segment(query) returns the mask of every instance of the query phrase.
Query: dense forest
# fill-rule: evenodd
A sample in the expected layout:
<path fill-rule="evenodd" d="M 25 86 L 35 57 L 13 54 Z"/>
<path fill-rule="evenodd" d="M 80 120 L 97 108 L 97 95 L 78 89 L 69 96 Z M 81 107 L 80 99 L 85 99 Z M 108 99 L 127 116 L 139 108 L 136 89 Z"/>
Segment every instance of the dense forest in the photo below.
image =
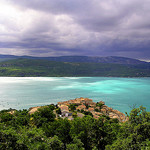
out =
<path fill-rule="evenodd" d="M 4 110 L 0 111 L 0 149 L 3 150 L 66 150 L 64 149 L 71 150 L 105 150 L 146 150 L 150 149 L 150 112 L 147 112 L 144 107 L 135 108 L 130 112 L 129 117 L 129 121 L 124 123 L 120 123 L 117 119 L 111 119 L 107 116 L 103 116 L 98 119 L 94 119 L 91 115 L 86 115 L 82 118 L 80 118 L 75 115 L 73 120 L 63 119 L 59 117 L 56 118 L 56 114 L 60 113 L 57 105 L 50 105 L 40 108 L 34 114 L 29 114 L 29 110 Z"/>
<path fill-rule="evenodd" d="M 150 77 L 150 65 L 148 64 L 122 64 L 102 63 L 81 62 L 60 62 L 45 60 L 36 59 L 32 59 L 18 58 L 20 59 L 15 59 L 7 61 L 1 62 L 0 63 L 0 76 L 8 76 L 29 77 L 33 77 L 40 76 L 53 77 L 53 76 L 57 77 L 72 76 L 77 77 L 90 76 L 94 76 L 111 77 L 109 76 L 116 77 Z"/>

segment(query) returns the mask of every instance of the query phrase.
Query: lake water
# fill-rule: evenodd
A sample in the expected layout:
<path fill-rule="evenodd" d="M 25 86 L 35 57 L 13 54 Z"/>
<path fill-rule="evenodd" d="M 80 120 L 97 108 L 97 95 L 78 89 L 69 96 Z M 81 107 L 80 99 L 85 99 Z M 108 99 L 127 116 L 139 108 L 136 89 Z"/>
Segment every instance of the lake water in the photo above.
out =
<path fill-rule="evenodd" d="M 35 106 L 47 105 L 52 103 L 56 104 L 57 102 L 62 101 L 73 99 L 80 97 L 87 97 L 93 99 L 94 102 L 97 102 L 101 100 L 105 102 L 108 106 L 118 110 L 122 112 L 129 112 L 134 105 L 138 106 L 142 105 L 146 107 L 149 112 L 150 110 L 150 78 L 125 78 L 103 77 L 0 77 L 0 110 L 4 109 L 13 108 L 18 109 L 29 108 Z"/>

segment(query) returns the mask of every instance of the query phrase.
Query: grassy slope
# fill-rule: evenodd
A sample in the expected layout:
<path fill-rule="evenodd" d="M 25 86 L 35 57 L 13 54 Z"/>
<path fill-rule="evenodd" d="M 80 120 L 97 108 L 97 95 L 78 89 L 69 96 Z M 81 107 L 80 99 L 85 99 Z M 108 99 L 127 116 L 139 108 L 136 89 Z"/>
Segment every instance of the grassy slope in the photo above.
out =
<path fill-rule="evenodd" d="M 63 62 L 59 62 L 44 60 L 23 59 L 22 59 L 14 59 L 16 60 L 12 60 L 0 63 L 0 76 L 107 76 L 126 77 L 150 76 L 150 70 L 140 69 L 136 69 L 136 67 L 133 67 L 116 64 L 112 64 L 94 63 L 75 63 Z"/>

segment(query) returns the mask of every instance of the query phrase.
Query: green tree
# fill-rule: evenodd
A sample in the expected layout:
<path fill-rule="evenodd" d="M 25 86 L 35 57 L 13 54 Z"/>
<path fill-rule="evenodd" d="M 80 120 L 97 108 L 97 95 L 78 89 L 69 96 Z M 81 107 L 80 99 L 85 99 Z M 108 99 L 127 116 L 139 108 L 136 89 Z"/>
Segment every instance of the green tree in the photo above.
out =
<path fill-rule="evenodd" d="M 98 103 L 97 101 L 96 106 L 99 107 L 101 110 L 104 104 L 102 103 Z"/>
<path fill-rule="evenodd" d="M 7 127 L 3 124 L 0 124 L 0 149 L 3 150 L 16 150 L 14 149 L 18 150 L 22 150 L 20 149 L 25 150 L 29 149 L 28 148 L 25 143 L 18 143 L 18 139 L 20 138 L 20 134 L 17 133 L 15 129 L 11 127 Z"/>
<path fill-rule="evenodd" d="M 5 113 L 1 113 L 0 116 L 0 122 L 5 122 L 6 123 L 10 122 L 13 118 L 13 115 L 7 112 L 3 112 Z"/>
<path fill-rule="evenodd" d="M 50 139 L 47 140 L 47 144 L 49 144 L 47 146 L 48 150 L 64 150 L 64 144 L 59 140 L 58 136 L 55 135 L 55 136 Z"/>
<path fill-rule="evenodd" d="M 76 110 L 77 104 L 70 104 L 69 107 L 70 110 L 72 111 Z"/>
<path fill-rule="evenodd" d="M 109 145 L 105 148 L 110 150 L 119 150 L 123 149 L 126 150 L 130 149 L 132 150 L 136 149 L 138 150 L 143 149 L 150 148 L 149 144 L 150 134 L 150 121 L 149 123 L 150 117 L 150 112 L 146 112 L 146 110 L 144 107 L 140 106 L 139 108 L 134 108 L 131 112 L 129 117 L 129 121 L 123 124 L 122 125 L 119 132 L 117 140 L 111 145 Z"/>
<path fill-rule="evenodd" d="M 20 130 L 20 134 L 18 134 L 18 138 L 17 143 L 21 144 L 25 144 L 28 148 L 29 149 L 35 150 L 39 150 L 43 149 L 41 150 L 47 149 L 47 145 L 46 138 L 45 134 L 42 129 L 39 129 L 35 127 L 33 128 L 23 128 Z"/>
<path fill-rule="evenodd" d="M 77 112 L 73 112 L 72 114 L 73 118 L 76 118 L 77 116 Z"/>
<path fill-rule="evenodd" d="M 39 108 L 38 111 L 37 111 L 32 115 L 34 119 L 34 121 L 33 119 L 34 123 L 37 127 L 41 127 L 43 123 L 50 122 L 54 121 L 55 117 L 56 117 L 54 113 L 53 114 L 53 109 L 49 108 L 51 107 L 44 106 L 46 107 Z"/>
<path fill-rule="evenodd" d="M 54 122 L 46 123 L 43 124 L 42 128 L 45 132 L 48 138 L 49 137 L 53 137 L 54 135 L 58 136 L 58 137 L 65 145 L 71 142 L 71 138 L 69 133 L 70 131 L 70 126 L 71 128 L 70 122 L 67 118 L 63 119 L 60 118 L 60 119 L 55 120 Z"/>
<path fill-rule="evenodd" d="M 80 118 L 78 117 L 73 120 L 71 124 L 70 134 L 72 138 L 75 137 L 76 137 L 81 140 L 81 141 L 84 145 L 84 148 L 88 150 L 89 148 L 90 150 L 93 145 L 94 131 L 93 133 L 94 129 L 94 123 L 95 119 L 90 116 L 86 116 L 82 118 Z"/>
<path fill-rule="evenodd" d="M 22 109 L 24 110 L 20 110 L 18 111 L 16 110 L 13 115 L 13 118 L 11 122 L 11 125 L 17 128 L 18 127 L 19 128 L 21 126 L 28 126 L 29 124 L 30 116 L 28 112 L 28 110 Z"/>
<path fill-rule="evenodd" d="M 61 109 L 58 107 L 56 110 L 57 115 L 58 114 L 61 114 Z"/>
<path fill-rule="evenodd" d="M 84 150 L 83 145 L 83 144 L 80 139 L 79 140 L 76 136 L 75 138 L 74 136 L 73 141 L 71 144 L 67 144 L 66 148 L 67 146 L 67 150 Z"/>

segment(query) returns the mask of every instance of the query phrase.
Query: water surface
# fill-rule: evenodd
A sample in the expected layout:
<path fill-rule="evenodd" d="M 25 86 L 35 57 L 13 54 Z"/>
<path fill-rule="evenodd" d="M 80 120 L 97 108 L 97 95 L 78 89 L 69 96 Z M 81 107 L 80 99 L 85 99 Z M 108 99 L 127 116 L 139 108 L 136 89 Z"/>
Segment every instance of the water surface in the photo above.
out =
<path fill-rule="evenodd" d="M 109 106 L 122 112 L 129 112 L 134 105 L 138 106 L 142 105 L 146 107 L 149 112 L 150 110 L 150 78 L 125 78 L 103 77 L 0 77 L 0 110 L 5 109 L 11 108 L 20 109 L 27 108 L 35 106 L 45 105 L 53 103 L 55 104 L 60 101 L 68 100 L 80 97 L 86 97 L 91 98 L 95 102 L 102 100 Z"/>

